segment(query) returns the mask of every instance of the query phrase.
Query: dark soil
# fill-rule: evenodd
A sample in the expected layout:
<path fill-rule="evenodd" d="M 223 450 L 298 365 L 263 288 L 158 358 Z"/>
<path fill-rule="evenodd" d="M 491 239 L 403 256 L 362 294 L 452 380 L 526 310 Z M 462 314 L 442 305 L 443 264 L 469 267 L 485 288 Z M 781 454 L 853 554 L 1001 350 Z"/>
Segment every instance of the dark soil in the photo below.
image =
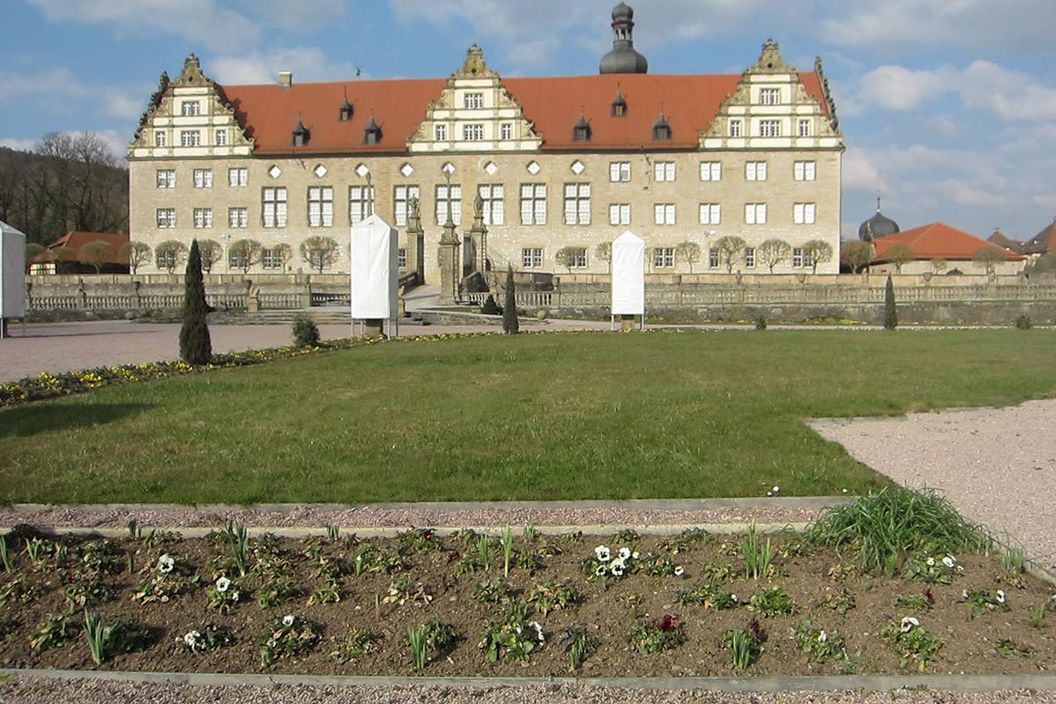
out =
<path fill-rule="evenodd" d="M 582 676 L 727 676 L 736 674 L 724 636 L 729 629 L 746 627 L 754 616 L 767 634 L 762 653 L 746 674 L 785 675 L 916 672 L 917 663 L 901 664 L 899 655 L 879 633 L 886 624 L 913 615 L 943 642 L 926 673 L 1032 673 L 1056 670 L 1056 606 L 1051 585 L 1028 576 L 1011 577 L 998 556 L 957 555 L 964 570 L 944 586 L 859 573 L 851 556 L 814 546 L 798 535 L 778 536 L 773 574 L 758 581 L 745 579 L 739 538 L 705 537 L 675 552 L 674 539 L 625 539 L 567 536 L 557 539 L 516 540 L 516 552 L 544 554 L 535 574 L 513 567 L 509 579 L 518 602 L 537 584 L 553 580 L 575 587 L 583 601 L 570 609 L 530 616 L 543 625 L 547 641 L 524 662 L 488 663 L 478 645 L 488 620 L 505 616 L 510 604 L 485 604 L 472 596 L 480 579 L 502 577 L 502 551 L 495 545 L 490 572 L 463 573 L 458 564 L 478 556 L 476 544 L 458 537 L 417 541 L 437 551 L 399 551 L 398 540 L 278 540 L 277 549 L 292 561 L 299 594 L 265 611 L 252 596 L 263 584 L 253 570 L 255 540 L 250 542 L 249 575 L 242 579 L 227 561 L 231 549 L 219 539 L 183 540 L 173 535 L 149 542 L 142 539 L 109 541 L 115 555 L 107 581 L 111 594 L 93 607 L 107 625 L 122 621 L 149 627 L 151 643 L 141 652 L 113 656 L 102 667 L 117 670 L 225 672 L 261 672 L 260 643 L 266 625 L 289 613 L 321 623 L 323 635 L 314 649 L 302 657 L 278 660 L 267 672 L 358 675 L 414 675 L 406 631 L 433 617 L 454 626 L 462 639 L 448 655 L 433 656 L 422 675 L 567 676 L 569 659 L 559 641 L 568 627 L 582 624 L 601 642 L 577 673 Z M 76 630 L 71 641 L 46 653 L 30 649 L 30 633 L 50 614 L 71 613 L 63 588 L 83 575 L 83 554 L 93 539 L 63 539 L 64 557 L 48 541 L 36 566 L 30 564 L 24 536 L 7 538 L 14 571 L 0 574 L 0 594 L 18 577 L 39 593 L 25 604 L 10 595 L 0 606 L 0 622 L 7 621 L 11 631 L 0 642 L 0 667 L 95 669 L 84 635 L 82 606 L 73 607 L 70 618 Z M 682 577 L 649 575 L 640 570 L 608 584 L 588 580 L 581 566 L 599 544 L 633 547 L 641 556 L 666 555 L 686 570 Z M 202 578 L 190 591 L 162 604 L 133 602 L 137 585 L 156 573 L 162 553 L 182 557 Z M 685 643 L 669 651 L 647 655 L 630 650 L 626 632 L 638 618 L 658 619 L 675 614 L 684 625 Z M 740 598 L 741 606 L 721 611 L 676 602 L 678 592 L 706 581 L 707 568 L 732 570 L 722 585 Z M 849 659 L 815 664 L 797 646 L 792 628 L 807 618 L 830 635 L 845 638 Z M 236 640 L 231 647 L 200 654 L 186 653 L 176 642 L 207 620 L 228 626 Z M 744 606 L 753 593 L 766 586 L 781 586 L 797 604 L 793 616 L 767 618 Z M 325 583 L 316 573 L 318 558 L 305 555 L 313 551 L 341 567 L 341 602 L 307 606 L 308 594 Z M 251 596 L 224 616 L 208 607 L 208 588 L 222 571 Z M 368 629 L 379 637 L 374 649 L 351 661 L 334 658 L 334 640 L 353 628 Z M 403 570 L 354 575 L 354 557 L 368 544 L 393 557 L 399 552 Z M 424 585 L 433 598 L 429 604 L 377 604 L 401 575 Z M 977 589 L 1006 591 L 1010 610 L 985 610 L 973 616 L 961 593 Z M 898 595 L 919 595 L 930 587 L 935 606 L 921 612 L 893 605 Z M 855 606 L 841 616 L 827 601 L 845 590 L 853 597 Z M 1001 655 L 995 646 L 1007 638 L 1031 652 L 1025 656 Z M 1046 602 L 1052 604 L 1040 629 L 1030 625 L 1031 610 Z M 133 574 L 128 573 L 128 554 L 133 554 Z"/>

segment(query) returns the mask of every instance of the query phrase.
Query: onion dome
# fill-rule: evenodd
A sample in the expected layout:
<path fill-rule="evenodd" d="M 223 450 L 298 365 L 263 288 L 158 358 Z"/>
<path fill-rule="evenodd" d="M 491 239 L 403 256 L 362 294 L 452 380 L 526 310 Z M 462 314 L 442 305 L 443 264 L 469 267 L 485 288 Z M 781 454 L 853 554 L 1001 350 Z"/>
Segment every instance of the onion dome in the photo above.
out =
<path fill-rule="evenodd" d="M 869 219 L 862 223 L 859 229 L 859 238 L 864 241 L 871 242 L 878 238 L 893 234 L 900 232 L 900 227 L 895 221 L 883 215 L 878 208 L 875 214 Z"/>
<path fill-rule="evenodd" d="M 633 44 L 634 12 L 631 7 L 622 2 L 614 8 L 612 13 L 613 47 L 602 59 L 600 65 L 600 74 L 648 73 L 648 62 L 645 56 L 635 50 Z"/>

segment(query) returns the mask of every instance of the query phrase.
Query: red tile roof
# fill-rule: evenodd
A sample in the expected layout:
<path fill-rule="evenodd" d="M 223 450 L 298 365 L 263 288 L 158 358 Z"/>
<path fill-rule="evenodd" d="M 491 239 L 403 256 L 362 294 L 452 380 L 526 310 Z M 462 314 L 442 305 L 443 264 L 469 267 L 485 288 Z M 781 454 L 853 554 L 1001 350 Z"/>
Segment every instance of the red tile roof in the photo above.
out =
<path fill-rule="evenodd" d="M 107 258 L 106 262 L 125 266 L 129 265 L 127 259 L 118 255 L 117 250 L 124 244 L 129 242 L 129 235 L 124 233 L 101 233 L 77 231 L 71 231 L 48 246 L 49 250 L 59 247 L 65 247 L 70 249 L 74 252 L 74 256 L 78 258 L 81 247 L 91 242 L 102 240 L 108 242 L 113 247 L 113 254 Z"/>
<path fill-rule="evenodd" d="M 1000 230 L 995 230 L 993 234 L 987 238 L 987 241 L 1014 252 L 1021 253 L 1021 248 L 1023 247 L 1023 243 L 1012 239 L 1003 234 Z"/>
<path fill-rule="evenodd" d="M 876 255 L 874 261 L 886 261 L 886 251 L 896 243 L 910 245 L 917 259 L 971 260 L 980 249 L 991 248 L 1001 253 L 1006 260 L 1015 261 L 1025 259 L 1021 255 L 940 222 L 930 224 L 875 239 Z"/>
<path fill-rule="evenodd" d="M 1044 254 L 1056 251 L 1056 219 L 1036 235 L 1022 245 L 1022 252 L 1032 254 Z"/>
<path fill-rule="evenodd" d="M 699 133 L 709 128 L 725 98 L 736 90 L 741 75 L 678 75 L 628 74 L 564 77 L 503 79 L 503 85 L 524 108 L 524 114 L 543 138 L 543 150 L 584 149 L 694 148 L 699 144 Z M 256 140 L 256 154 L 402 153 L 426 115 L 428 106 L 440 97 L 447 84 L 447 79 L 401 79 L 397 80 L 294 84 L 289 89 L 274 85 L 226 86 L 221 88 L 250 137 Z M 799 75 L 808 93 L 829 113 L 821 83 L 816 73 L 806 72 Z M 593 129 L 589 146 L 572 140 L 573 128 L 582 111 Z M 662 109 L 672 128 L 671 141 L 654 142 L 652 128 Z M 364 145 L 364 128 L 372 115 L 384 131 L 380 145 Z M 308 145 L 292 147 L 292 132 L 299 118 L 311 132 Z M 611 105 L 619 87 L 628 103 L 626 118 L 611 117 Z M 346 93 L 355 110 L 352 120 L 342 122 L 337 118 Z"/>

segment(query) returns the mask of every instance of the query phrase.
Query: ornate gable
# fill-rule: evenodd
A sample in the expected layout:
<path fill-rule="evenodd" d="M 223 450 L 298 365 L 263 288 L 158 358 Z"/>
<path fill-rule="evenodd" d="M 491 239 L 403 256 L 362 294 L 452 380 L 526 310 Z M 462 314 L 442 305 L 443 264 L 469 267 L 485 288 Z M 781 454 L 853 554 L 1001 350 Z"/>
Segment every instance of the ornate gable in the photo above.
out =
<path fill-rule="evenodd" d="M 534 125 L 525 118 L 522 106 L 505 88 L 499 75 L 487 65 L 481 48 L 474 44 L 468 49 L 465 61 L 460 69 L 452 73 L 442 94 L 428 106 L 426 116 L 408 143 L 408 149 L 413 152 L 483 151 L 539 151 L 543 141 L 535 130 Z"/>
<path fill-rule="evenodd" d="M 203 73 L 197 55 L 191 54 L 186 60 L 179 76 L 173 81 L 163 72 L 157 91 L 153 94 L 129 148 L 129 158 L 150 158 L 246 155 L 252 154 L 254 143 L 246 134 L 220 87 Z"/>

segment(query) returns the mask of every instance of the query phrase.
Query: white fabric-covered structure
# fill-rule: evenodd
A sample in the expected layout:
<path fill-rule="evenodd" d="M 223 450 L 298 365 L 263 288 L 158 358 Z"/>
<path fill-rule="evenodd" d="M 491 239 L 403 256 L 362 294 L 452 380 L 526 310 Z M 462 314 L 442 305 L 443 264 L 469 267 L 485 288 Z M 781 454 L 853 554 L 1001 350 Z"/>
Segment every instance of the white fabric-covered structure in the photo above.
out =
<path fill-rule="evenodd" d="M 628 230 L 613 242 L 611 255 L 612 273 L 612 295 L 611 312 L 612 316 L 623 315 L 633 315 L 644 316 L 645 308 L 645 244 L 644 240 Z"/>
<path fill-rule="evenodd" d="M 396 229 L 375 214 L 352 226 L 351 232 L 350 272 L 351 276 L 351 316 L 353 320 L 375 320 L 394 319 L 397 314 L 398 282 L 398 234 Z"/>
<path fill-rule="evenodd" d="M 0 221 L 0 319 L 21 318 L 25 315 L 25 263 L 26 235 L 14 228 Z"/>

